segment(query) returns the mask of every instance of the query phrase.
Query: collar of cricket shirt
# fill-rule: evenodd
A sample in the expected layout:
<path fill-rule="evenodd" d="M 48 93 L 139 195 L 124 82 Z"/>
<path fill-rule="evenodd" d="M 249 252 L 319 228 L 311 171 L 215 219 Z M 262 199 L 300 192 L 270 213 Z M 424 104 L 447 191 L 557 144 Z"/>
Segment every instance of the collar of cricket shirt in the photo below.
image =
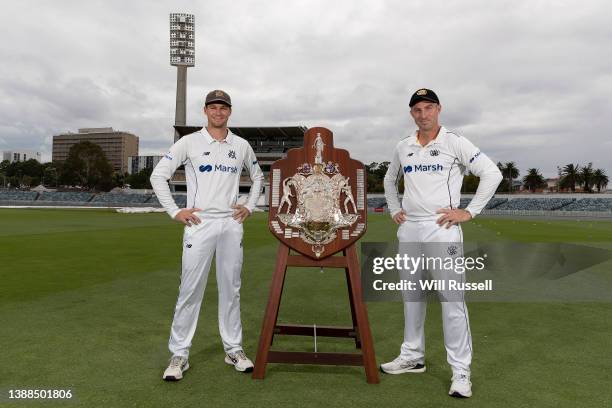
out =
<path fill-rule="evenodd" d="M 213 144 L 211 143 L 217 142 L 221 143 L 224 142 L 228 144 L 233 144 L 234 136 L 232 132 L 231 132 L 228 127 L 226 136 L 224 140 L 219 141 L 212 137 L 208 131 L 209 130 L 205 127 L 204 127 L 201 132 L 204 136 L 208 144 Z"/>

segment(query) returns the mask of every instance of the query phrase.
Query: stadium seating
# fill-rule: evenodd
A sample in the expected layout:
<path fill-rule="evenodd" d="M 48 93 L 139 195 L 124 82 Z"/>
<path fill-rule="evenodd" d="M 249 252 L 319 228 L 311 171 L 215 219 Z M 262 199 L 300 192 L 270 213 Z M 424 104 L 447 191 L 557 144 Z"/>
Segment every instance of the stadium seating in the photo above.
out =
<path fill-rule="evenodd" d="M 61 202 L 88 202 L 92 198 L 93 194 L 86 192 L 43 192 L 38 199 L 38 201 Z"/>
<path fill-rule="evenodd" d="M 109 193 L 100 193 L 93 198 L 92 202 L 106 203 L 127 204 L 134 203 L 132 204 L 144 203 L 150 198 L 150 194 L 131 194 Z"/>
<path fill-rule="evenodd" d="M 368 198 L 368 208 L 382 208 L 387 206 L 386 201 L 384 197 L 376 198 Z M 492 198 L 486 205 L 485 209 L 491 209 L 495 208 L 509 200 L 506 198 Z M 459 208 L 465 209 L 471 200 L 471 198 L 461 198 Z"/>
<path fill-rule="evenodd" d="M 187 203 L 187 196 L 182 194 L 173 194 L 173 197 L 178 207 L 183 208 L 185 208 Z M 161 205 L 159 201 L 155 195 L 154 195 L 150 197 L 150 198 L 146 203 L 154 207 L 160 207 Z"/>
<path fill-rule="evenodd" d="M 62 205 L 104 206 L 141 206 L 162 207 L 154 194 L 97 193 L 83 192 L 62 192 L 48 191 L 40 193 L 33 191 L 0 191 L 0 201 L 9 202 L 19 202 L 25 205 L 30 201 L 34 205 L 53 205 L 53 203 L 62 203 Z M 612 198 L 586 197 L 581 198 L 549 197 L 514 197 L 504 198 L 494 197 L 487 204 L 484 210 L 517 211 L 551 211 L 574 212 L 595 212 L 612 213 Z M 367 208 L 371 211 L 377 208 L 387 208 L 386 198 L 380 196 L 367 198 Z M 185 208 L 187 203 L 187 196 L 183 194 L 172 194 L 176 204 L 181 208 Z M 459 208 L 464 208 L 472 201 L 470 197 L 461 198 Z"/>
<path fill-rule="evenodd" d="M 387 206 L 387 205 L 386 201 L 384 197 L 377 197 L 373 198 L 368 198 L 367 201 L 367 207 L 370 208 L 383 208 Z"/>
<path fill-rule="evenodd" d="M 489 201 L 485 207 L 485 209 L 492 209 L 496 208 L 502 204 L 508 201 L 508 199 L 506 198 L 498 198 L 494 197 Z"/>
<path fill-rule="evenodd" d="M 38 193 L 34 191 L 0 191 L 0 201 L 32 201 L 37 199 Z"/>
<path fill-rule="evenodd" d="M 494 208 L 497 210 L 525 210 L 529 211 L 536 210 L 542 210 L 549 211 L 562 209 L 575 201 L 575 198 L 513 198 L 515 199 L 510 199 Z"/>
<path fill-rule="evenodd" d="M 583 198 L 575 201 L 565 207 L 562 208 L 563 211 L 595 211 L 612 212 L 612 198 Z"/>
<path fill-rule="evenodd" d="M 187 196 L 185 195 L 178 194 L 174 194 L 173 197 L 178 207 L 179 206 L 181 208 L 185 208 L 187 204 Z"/>

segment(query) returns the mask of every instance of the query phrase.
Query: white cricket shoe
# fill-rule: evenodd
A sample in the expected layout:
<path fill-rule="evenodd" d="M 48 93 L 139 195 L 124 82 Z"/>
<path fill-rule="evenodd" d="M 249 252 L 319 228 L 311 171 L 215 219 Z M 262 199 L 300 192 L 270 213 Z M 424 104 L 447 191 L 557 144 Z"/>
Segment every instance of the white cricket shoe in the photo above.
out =
<path fill-rule="evenodd" d="M 251 360 L 247 358 L 243 350 L 239 350 L 232 353 L 227 353 L 225 359 L 225 363 L 234 366 L 237 371 L 242 372 L 251 372 L 254 366 Z"/>
<path fill-rule="evenodd" d="M 183 372 L 189 369 L 188 359 L 184 357 L 174 355 L 170 360 L 169 365 L 165 371 L 162 378 L 166 381 L 177 381 L 183 379 Z"/>
<path fill-rule="evenodd" d="M 453 374 L 452 383 L 449 391 L 449 395 L 455 397 L 464 398 L 468 398 L 472 396 L 470 377 L 468 374 L 463 373 Z"/>
<path fill-rule="evenodd" d="M 407 360 L 400 356 L 399 356 L 390 362 L 381 364 L 380 369 L 385 373 L 391 374 L 414 373 L 422 373 L 426 371 L 425 365 L 412 360 Z"/>

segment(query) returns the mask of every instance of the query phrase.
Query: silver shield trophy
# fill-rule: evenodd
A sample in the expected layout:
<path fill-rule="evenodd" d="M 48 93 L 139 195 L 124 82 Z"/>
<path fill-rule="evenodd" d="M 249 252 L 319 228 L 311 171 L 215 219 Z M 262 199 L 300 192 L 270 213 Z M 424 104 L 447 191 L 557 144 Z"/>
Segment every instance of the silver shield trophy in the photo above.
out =
<path fill-rule="evenodd" d="M 322 159 L 322 154 L 325 146 L 319 132 L 313 145 L 315 152 L 313 163 L 304 163 L 297 168 L 297 172 L 292 176 L 286 178 L 282 181 L 283 193 L 277 208 L 277 218 L 285 225 L 299 230 L 301 239 L 305 242 L 312 245 L 312 250 L 318 259 L 325 250 L 324 245 L 329 243 L 336 239 L 336 231 L 341 228 L 351 227 L 360 217 L 351 190 L 348 177 L 344 177 L 340 172 L 339 165 L 331 161 L 324 163 Z M 296 197 L 296 207 L 295 212 L 291 213 L 292 206 L 291 197 Z M 340 203 L 342 192 L 345 196 L 344 202 Z"/>

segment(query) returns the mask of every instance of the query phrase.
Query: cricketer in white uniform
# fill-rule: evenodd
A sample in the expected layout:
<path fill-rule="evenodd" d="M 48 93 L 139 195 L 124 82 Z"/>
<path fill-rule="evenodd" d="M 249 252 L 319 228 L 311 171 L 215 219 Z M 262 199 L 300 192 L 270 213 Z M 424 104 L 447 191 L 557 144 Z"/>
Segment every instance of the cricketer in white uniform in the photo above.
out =
<path fill-rule="evenodd" d="M 169 349 L 172 354 L 169 366 L 164 373 L 163 380 L 180 380 L 184 371 L 189 368 L 188 357 L 197 322 L 212 259 L 216 252 L 216 273 L 218 289 L 218 316 L 219 330 L 226 356 L 225 362 L 234 365 L 236 370 L 244 372 L 252 371 L 253 365 L 242 350 L 242 328 L 240 314 L 240 299 L 243 227 L 242 222 L 253 210 L 259 197 L 264 177 L 252 148 L 248 142 L 227 129 L 227 122 L 231 112 L 231 99 L 224 91 L 216 90 L 207 94 L 204 111 L 208 119 L 208 126 L 200 131 L 183 137 L 174 144 L 154 169 L 150 179 L 158 200 L 172 218 L 185 224 L 183 239 L 182 274 L 169 342 Z M 184 165 L 187 185 L 187 207 L 181 210 L 174 201 L 169 188 L 168 181 L 180 165 Z M 253 183 L 245 206 L 236 204 L 238 196 L 240 175 L 243 168 L 247 170 Z"/>
<path fill-rule="evenodd" d="M 492 197 L 502 179 L 499 169 L 486 155 L 465 138 L 439 125 L 438 118 L 441 108 L 437 95 L 429 89 L 419 89 L 413 94 L 409 105 L 418 130 L 398 143 L 384 180 L 385 196 L 391 216 L 399 226 L 397 234 L 400 243 L 419 242 L 459 243 L 461 253 L 462 232 L 459 223 L 467 221 L 478 215 Z M 472 345 L 467 308 L 460 292 L 461 302 L 457 298 L 441 302 L 442 310 L 444 338 L 448 361 L 453 371 L 452 382 L 449 395 L 460 397 L 471 397 L 470 367 L 472 355 Z M 425 348 L 424 327 L 426 308 L 426 301 L 404 302 L 405 329 L 404 338 L 399 357 L 392 361 L 381 365 L 382 372 L 393 374 L 425 372 Z M 468 172 L 480 177 L 478 190 L 465 210 L 459 209 L 461 188 L 464 174 Z M 404 190 L 402 202 L 398 199 L 397 181 L 400 175 L 404 177 Z"/>

